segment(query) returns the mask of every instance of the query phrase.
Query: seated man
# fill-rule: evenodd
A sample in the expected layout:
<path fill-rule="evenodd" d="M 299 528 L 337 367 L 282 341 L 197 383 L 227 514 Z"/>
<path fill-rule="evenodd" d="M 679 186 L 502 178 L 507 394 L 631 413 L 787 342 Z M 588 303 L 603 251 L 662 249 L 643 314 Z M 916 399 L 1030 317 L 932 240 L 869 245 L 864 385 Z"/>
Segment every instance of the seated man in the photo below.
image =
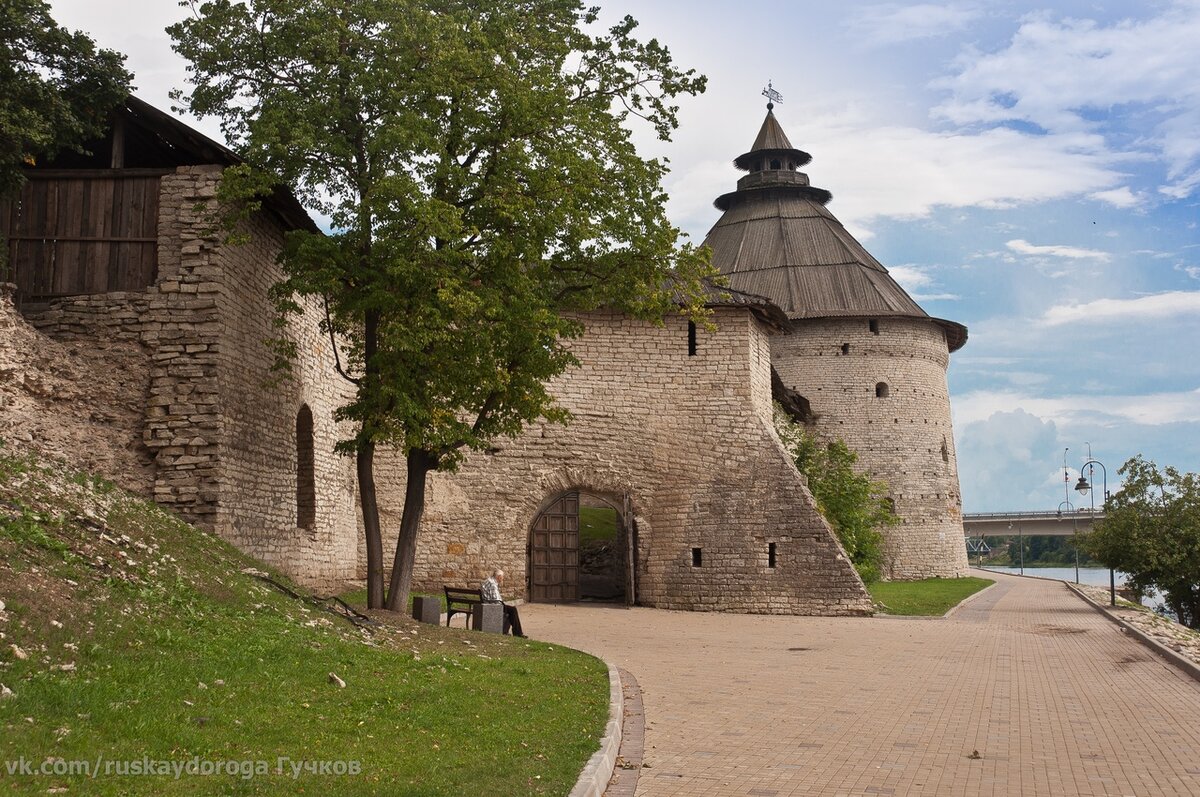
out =
<path fill-rule="evenodd" d="M 489 603 L 502 603 L 504 612 L 503 633 L 511 633 L 517 637 L 526 637 L 522 630 L 517 607 L 509 604 L 504 604 L 498 587 L 503 583 L 505 572 L 501 569 L 496 569 L 491 576 L 481 584 L 482 601 Z"/>

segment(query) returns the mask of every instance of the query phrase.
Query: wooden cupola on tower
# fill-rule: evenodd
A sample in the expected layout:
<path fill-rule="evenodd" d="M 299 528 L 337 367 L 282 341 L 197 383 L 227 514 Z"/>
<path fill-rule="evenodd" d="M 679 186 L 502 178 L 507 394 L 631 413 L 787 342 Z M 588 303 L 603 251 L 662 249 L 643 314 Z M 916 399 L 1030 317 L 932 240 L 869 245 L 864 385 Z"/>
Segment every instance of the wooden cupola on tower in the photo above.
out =
<path fill-rule="evenodd" d="M 709 232 L 705 242 L 713 251 L 713 264 L 728 277 L 731 288 L 772 298 L 790 319 L 841 317 L 874 318 L 900 316 L 930 319 L 945 332 L 949 351 L 956 351 L 966 342 L 967 330 L 962 324 L 931 318 L 904 290 L 826 207 L 832 198 L 830 191 L 810 185 L 809 176 L 798 169 L 812 161 L 811 155 L 792 146 L 769 105 L 767 114 L 751 149 L 734 160 L 735 167 L 748 173 L 737 182 L 737 190 L 717 197 L 714 205 L 725 213 Z"/>
<path fill-rule="evenodd" d="M 813 414 L 812 427 L 825 440 L 843 439 L 858 454 L 861 467 L 890 486 L 890 497 L 903 524 L 884 530 L 887 550 L 884 577 L 905 578 L 964 575 L 967 567 L 961 522 L 961 508 L 946 375 L 950 355 L 967 341 L 965 326 L 929 316 L 827 208 L 832 193 L 812 185 L 802 168 L 812 160 L 809 154 L 793 146 L 775 116 L 773 103 L 783 99 L 771 88 L 766 89 L 772 103 L 750 150 L 733 161 L 743 173 L 735 191 L 719 196 L 714 204 L 723 213 L 703 242 L 713 250 L 713 265 L 728 278 L 729 288 L 770 298 L 789 319 L 789 334 L 772 339 L 772 365 L 784 387 L 808 399 Z"/>

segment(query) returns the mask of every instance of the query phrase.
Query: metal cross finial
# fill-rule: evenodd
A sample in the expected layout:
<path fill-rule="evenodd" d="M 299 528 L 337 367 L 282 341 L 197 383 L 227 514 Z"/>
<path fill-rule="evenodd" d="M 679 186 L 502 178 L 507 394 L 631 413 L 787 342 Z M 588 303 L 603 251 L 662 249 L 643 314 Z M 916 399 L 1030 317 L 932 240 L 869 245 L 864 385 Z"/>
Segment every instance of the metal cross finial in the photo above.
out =
<path fill-rule="evenodd" d="M 774 104 L 776 102 L 783 102 L 783 95 L 774 89 L 771 81 L 768 82 L 768 87 L 763 90 L 761 94 L 769 99 L 768 105 L 767 106 L 768 110 L 773 110 Z"/>

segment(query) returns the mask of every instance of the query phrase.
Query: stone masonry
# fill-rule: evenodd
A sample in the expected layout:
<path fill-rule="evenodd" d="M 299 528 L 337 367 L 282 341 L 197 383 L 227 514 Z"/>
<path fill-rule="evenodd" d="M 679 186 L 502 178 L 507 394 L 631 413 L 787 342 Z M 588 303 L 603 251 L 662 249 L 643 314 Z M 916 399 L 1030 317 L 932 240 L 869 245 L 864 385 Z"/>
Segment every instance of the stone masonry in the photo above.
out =
<path fill-rule="evenodd" d="M 773 340 L 772 359 L 783 382 L 808 398 L 816 417 L 814 431 L 826 440 L 842 439 L 859 457 L 859 463 L 873 478 L 886 482 L 902 524 L 885 534 L 886 554 L 884 576 L 896 579 L 964 576 L 968 566 L 961 528 L 961 506 L 946 373 L 949 357 L 944 331 L 930 319 L 893 317 L 874 320 L 874 333 L 869 319 L 814 319 L 793 321 L 793 333 Z"/>
<path fill-rule="evenodd" d="M 56 340 L 116 339 L 140 342 L 150 353 L 147 371 L 126 373 L 126 379 L 146 385 L 147 398 L 141 439 L 153 456 L 155 474 L 151 498 L 205 529 L 213 530 L 250 553 L 312 583 L 332 583 L 352 576 L 355 568 L 355 503 L 350 464 L 331 450 L 338 437 L 332 410 L 341 403 L 345 389 L 334 373 L 331 349 L 318 333 L 318 308 L 314 302 L 288 331 L 300 352 L 292 380 L 271 384 L 269 338 L 277 334 L 267 290 L 281 276 L 276 261 L 284 233 L 279 224 L 261 212 L 247 224 L 248 244 L 224 244 L 212 216 L 220 166 L 181 167 L 160 180 L 157 278 L 148 289 L 58 299 L 25 314 L 32 325 Z M 313 412 L 318 517 L 312 529 L 297 529 L 297 466 L 296 417 L 303 403 Z"/>
<path fill-rule="evenodd" d="M 660 608 L 798 614 L 862 614 L 871 612 L 869 597 L 775 433 L 771 421 L 770 345 L 767 328 L 746 308 L 719 308 L 714 313 L 715 331 L 699 330 L 696 356 L 688 356 L 686 318 L 672 317 L 662 326 L 603 311 L 583 316 L 587 333 L 570 345 L 582 364 L 551 383 L 555 398 L 574 415 L 570 425 L 536 425 L 495 453 L 470 455 L 458 473 L 433 475 L 419 541 L 414 586 L 419 590 L 478 583 L 492 567 L 502 567 L 509 573 L 508 593 L 524 596 L 529 530 L 540 511 L 566 492 L 579 489 L 608 499 L 618 507 L 629 494 L 637 524 L 637 602 Z M 398 527 L 405 469 L 398 458 L 381 455 L 377 475 L 385 531 Z M 768 544 L 776 543 L 776 567 L 768 566 Z M 693 567 L 692 548 L 702 549 L 702 567 Z M 395 537 L 385 538 L 385 550 L 394 549 Z"/>
<path fill-rule="evenodd" d="M 697 329 L 692 349 L 688 319 L 675 315 L 658 325 L 603 310 L 580 316 L 586 332 L 568 344 L 581 362 L 551 383 L 550 391 L 574 419 L 567 425 L 536 424 L 490 453 L 472 452 L 457 472 L 431 476 L 413 583 L 417 590 L 478 583 L 495 566 L 508 570 L 510 596 L 525 597 L 531 527 L 540 513 L 568 492 L 584 491 L 631 512 L 635 536 L 636 599 L 641 604 L 672 609 L 834 615 L 870 613 L 871 600 L 772 427 L 772 370 L 810 401 L 819 435 L 844 438 L 872 474 L 888 482 L 905 527 L 888 537 L 888 576 L 959 575 L 965 571 L 957 477 L 945 374 L 950 347 L 942 326 L 915 307 L 886 318 L 818 316 L 747 292 L 713 308 L 713 329 Z M 277 261 L 289 229 L 314 229 L 294 199 L 275 197 L 243 224 L 236 244 L 227 242 L 216 221 L 217 187 L 232 153 L 133 102 L 134 118 L 193 148 L 186 157 L 213 165 L 165 167 L 158 187 L 157 272 L 146 289 L 63 297 L 21 308 L 30 324 L 70 349 L 102 339 L 120 351 L 125 389 L 109 390 L 122 412 L 110 412 L 130 438 L 127 454 L 144 472 L 133 482 L 154 500 L 311 586 L 330 585 L 362 575 L 366 567 L 352 460 L 333 452 L 345 432 L 334 419 L 354 387 L 335 372 L 333 343 L 321 329 L 324 308 L 314 300 L 280 329 L 269 293 L 283 275 Z M 781 227 L 755 210 L 759 189 L 796 193 L 788 221 L 826 235 L 820 258 L 848 251 L 878 288 L 882 267 L 852 246 L 823 206 L 829 194 L 808 186 L 793 169 L 804 162 L 768 116 L 760 156 L 741 165 L 759 175 L 719 202 L 734 208 L 717 249 L 729 258 L 744 252 L 736 224 L 754 225 L 763 257 L 728 267 L 737 274 L 776 273 L 770 253 L 790 256 L 792 248 L 772 243 Z M 381 449 L 375 469 L 388 562 L 404 496 L 404 466 L 396 452 Z M 274 373 L 272 339 L 282 338 L 298 352 L 289 378 Z M 771 153 L 788 153 L 791 170 L 773 165 Z M 23 407 L 46 401 L 13 394 Z M 141 419 L 129 397 L 145 397 Z M 822 265 L 795 278 L 825 275 Z"/>

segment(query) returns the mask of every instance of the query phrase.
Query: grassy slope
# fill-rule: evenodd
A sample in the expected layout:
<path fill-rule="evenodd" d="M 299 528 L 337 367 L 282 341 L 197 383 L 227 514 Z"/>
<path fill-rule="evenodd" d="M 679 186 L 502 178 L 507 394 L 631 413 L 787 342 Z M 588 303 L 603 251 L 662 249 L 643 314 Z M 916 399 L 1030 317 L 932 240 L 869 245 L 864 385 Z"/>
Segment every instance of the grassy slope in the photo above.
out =
<path fill-rule="evenodd" d="M 264 776 L 100 777 L 89 784 L 68 776 L 21 777 L 0 770 L 0 792 L 44 792 L 54 787 L 99 794 L 410 794 L 414 795 L 565 794 L 598 742 L 607 714 L 607 680 L 602 662 L 563 647 L 397 621 L 371 635 L 239 572 L 259 565 L 223 543 L 102 482 L 64 474 L 0 447 L 0 600 L 7 604 L 0 617 L 0 681 L 15 693 L 0 703 L 0 760 L 88 759 L 269 761 L 271 773 Z M 280 755 L 295 760 L 357 760 L 360 775 L 274 774 Z M 328 682 L 330 671 L 347 681 L 344 690 Z"/>
<path fill-rule="evenodd" d="M 614 509 L 607 507 L 596 507 L 580 506 L 579 514 L 580 542 L 586 542 L 592 540 L 615 540 L 617 535 L 617 513 Z"/>
<path fill-rule="evenodd" d="M 867 586 L 876 605 L 885 613 L 896 615 L 941 615 L 966 598 L 993 583 L 991 579 L 968 577 L 951 579 L 934 578 L 917 581 L 876 582 Z"/>

